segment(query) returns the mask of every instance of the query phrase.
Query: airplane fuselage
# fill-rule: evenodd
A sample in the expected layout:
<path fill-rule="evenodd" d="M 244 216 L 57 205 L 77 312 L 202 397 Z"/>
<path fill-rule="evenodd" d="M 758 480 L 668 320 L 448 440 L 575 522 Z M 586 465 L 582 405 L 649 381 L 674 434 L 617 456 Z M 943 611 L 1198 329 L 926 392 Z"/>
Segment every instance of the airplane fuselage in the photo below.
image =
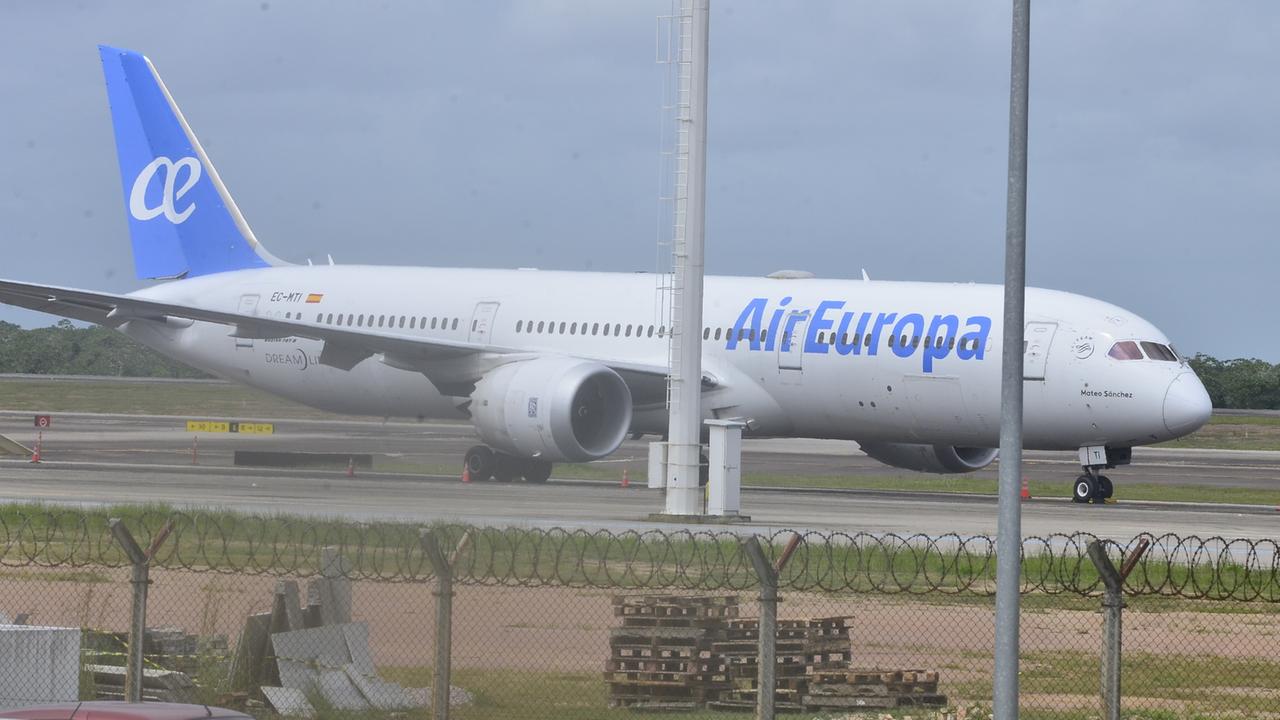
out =
<path fill-rule="evenodd" d="M 995 448 L 999 432 L 1002 289 L 994 285 L 709 276 L 705 282 L 703 364 L 715 387 L 704 393 L 703 416 L 749 420 L 749 436 L 790 436 Z M 330 327 L 368 328 L 380 332 L 493 346 L 538 355 L 562 355 L 666 365 L 670 329 L 663 312 L 670 301 L 661 275 L 578 272 L 346 266 L 295 266 L 233 271 L 160 285 L 135 293 L 137 297 Z M 1168 347 L 1168 339 L 1150 323 L 1116 306 L 1075 294 L 1031 288 L 1026 295 L 1024 446 L 1035 449 L 1075 449 L 1091 445 L 1132 446 L 1168 440 L 1200 427 L 1203 411 L 1189 394 L 1203 389 L 1182 360 L 1120 359 L 1107 352 L 1122 340 Z M 301 338 L 238 338 L 222 323 L 135 321 L 121 328 L 133 338 L 196 367 L 314 407 L 341 413 L 414 418 L 466 418 L 465 398 L 443 395 L 423 373 L 393 366 L 376 354 L 347 371 L 321 363 L 323 342 Z M 632 432 L 664 433 L 667 420 L 664 405 L 637 403 Z"/>

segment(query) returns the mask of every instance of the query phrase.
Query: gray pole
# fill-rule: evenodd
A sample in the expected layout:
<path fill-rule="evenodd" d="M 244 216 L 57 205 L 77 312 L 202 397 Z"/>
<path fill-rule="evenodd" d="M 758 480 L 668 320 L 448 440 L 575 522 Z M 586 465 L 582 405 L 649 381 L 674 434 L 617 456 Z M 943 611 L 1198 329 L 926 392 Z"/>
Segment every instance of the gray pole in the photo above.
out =
<path fill-rule="evenodd" d="M 678 102 L 679 137 L 687 143 L 686 189 L 676 188 L 676 203 L 684 202 L 683 228 L 676 228 L 674 268 L 669 423 L 669 444 L 666 513 L 681 515 L 701 514 L 702 493 L 699 483 L 701 448 L 701 361 L 706 185 L 707 94 L 709 25 L 709 0 L 683 0 L 682 5 L 689 8 L 688 33 L 684 30 L 682 16 L 679 34 L 681 47 L 678 70 L 681 86 Z M 688 70 L 687 86 L 683 75 Z"/>
<path fill-rule="evenodd" d="M 431 529 L 423 529 L 420 533 L 420 543 L 431 564 L 437 581 L 436 598 L 436 637 L 434 677 L 432 689 L 432 717 L 436 720 L 448 720 L 450 712 L 451 678 L 452 608 L 454 592 L 454 568 L 459 557 L 471 539 L 471 530 L 465 531 L 452 554 L 446 558 Z"/>
<path fill-rule="evenodd" d="M 1122 611 L 1124 607 L 1122 595 L 1124 581 L 1107 556 L 1100 541 L 1094 540 L 1089 545 L 1087 550 L 1104 583 L 1104 594 L 1102 604 L 1104 616 L 1104 637 L 1101 667 L 1101 685 L 1104 716 L 1107 720 L 1119 720 L 1120 714 Z"/>
<path fill-rule="evenodd" d="M 1029 67 L 1030 0 L 1013 0 L 1011 91 L 1006 229 L 999 483 L 999 511 L 997 541 L 997 577 L 995 663 L 993 706 L 995 720 L 1017 720 L 1018 712 L 1019 622 L 1022 535 L 1020 486 L 1022 458 L 1023 394 L 1023 351 L 1025 316 L 1025 272 Z"/>
<path fill-rule="evenodd" d="M 776 669 L 776 653 L 778 582 L 777 574 L 766 558 L 756 536 L 750 536 L 745 543 L 745 549 L 757 575 L 760 586 L 760 615 L 758 634 L 757 720 L 775 720 Z"/>

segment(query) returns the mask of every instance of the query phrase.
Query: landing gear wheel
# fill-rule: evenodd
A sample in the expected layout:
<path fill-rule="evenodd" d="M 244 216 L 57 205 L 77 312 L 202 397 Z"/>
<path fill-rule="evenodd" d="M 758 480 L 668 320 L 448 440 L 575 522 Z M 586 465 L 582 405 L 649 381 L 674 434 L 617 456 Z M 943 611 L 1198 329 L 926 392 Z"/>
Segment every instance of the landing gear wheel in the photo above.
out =
<path fill-rule="evenodd" d="M 526 483 L 540 484 L 546 482 L 549 478 L 552 471 L 552 463 L 544 460 L 534 459 L 528 459 L 523 461 L 523 475 Z"/>
<path fill-rule="evenodd" d="M 493 451 L 485 446 L 474 446 L 467 451 L 464 460 L 464 464 L 472 482 L 477 482 L 487 481 L 493 476 L 496 465 L 496 457 Z"/>
<path fill-rule="evenodd" d="M 521 467 L 521 460 L 501 453 L 495 455 L 495 461 L 493 467 L 493 479 L 498 482 L 505 483 L 511 482 L 520 475 Z"/>
<path fill-rule="evenodd" d="M 1075 480 L 1072 501 L 1078 503 L 1089 503 L 1095 496 L 1098 489 L 1097 484 L 1092 476 L 1087 474 L 1083 474 Z"/>
<path fill-rule="evenodd" d="M 1111 498 L 1114 491 L 1113 483 L 1105 475 L 1100 475 L 1096 477 L 1097 491 L 1096 498 L 1103 500 Z"/>

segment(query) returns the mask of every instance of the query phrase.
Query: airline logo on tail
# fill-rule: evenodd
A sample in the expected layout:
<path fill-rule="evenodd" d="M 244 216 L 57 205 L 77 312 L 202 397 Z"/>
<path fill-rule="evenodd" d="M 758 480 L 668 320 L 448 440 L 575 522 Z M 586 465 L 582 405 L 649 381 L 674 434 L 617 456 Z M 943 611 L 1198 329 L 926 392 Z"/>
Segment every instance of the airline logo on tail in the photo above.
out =
<path fill-rule="evenodd" d="M 175 208 L 177 204 L 196 184 L 202 176 L 202 166 L 196 158 L 191 156 L 184 157 L 176 161 L 164 156 L 155 158 L 143 168 L 134 181 L 129 198 L 129 207 L 131 215 L 138 220 L 147 221 L 163 215 L 171 223 L 177 225 L 187 220 L 197 206 L 194 200 L 180 212 Z M 165 171 L 162 192 L 159 205 L 150 208 L 147 203 L 147 193 L 155 176 L 162 167 Z M 188 171 L 181 187 L 176 186 L 179 173 L 184 167 Z"/>

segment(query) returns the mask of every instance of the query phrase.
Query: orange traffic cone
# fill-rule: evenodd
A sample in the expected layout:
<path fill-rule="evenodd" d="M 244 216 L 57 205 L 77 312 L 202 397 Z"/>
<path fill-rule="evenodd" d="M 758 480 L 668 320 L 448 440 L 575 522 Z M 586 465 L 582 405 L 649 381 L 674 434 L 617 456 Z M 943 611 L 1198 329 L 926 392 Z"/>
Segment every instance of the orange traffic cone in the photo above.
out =
<path fill-rule="evenodd" d="M 470 473 L 468 468 L 464 463 L 464 468 L 462 474 L 461 479 L 463 483 L 471 483 L 472 481 Z"/>
<path fill-rule="evenodd" d="M 1021 493 L 1021 500 L 1025 501 L 1032 499 L 1032 497 L 1029 491 L 1028 482 L 1025 476 L 1022 480 Z"/>
<path fill-rule="evenodd" d="M 33 463 L 40 463 L 41 461 L 42 432 L 38 434 L 37 440 L 30 462 Z"/>
<path fill-rule="evenodd" d="M 623 474 L 622 476 L 621 487 L 625 488 L 629 488 L 629 474 L 628 469 L 624 468 Z"/>
<path fill-rule="evenodd" d="M 355 471 L 353 458 L 349 457 L 348 465 L 346 471 L 346 475 L 349 477 L 355 477 Z"/>

